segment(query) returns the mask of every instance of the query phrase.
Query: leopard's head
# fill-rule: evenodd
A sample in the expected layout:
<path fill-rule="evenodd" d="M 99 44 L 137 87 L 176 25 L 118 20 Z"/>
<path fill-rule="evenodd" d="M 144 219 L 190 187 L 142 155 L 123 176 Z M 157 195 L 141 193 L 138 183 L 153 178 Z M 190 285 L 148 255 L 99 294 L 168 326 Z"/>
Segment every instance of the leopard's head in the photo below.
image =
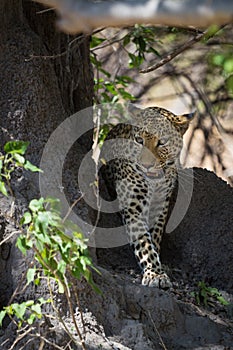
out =
<path fill-rule="evenodd" d="M 188 128 L 190 121 L 194 118 L 194 113 L 180 115 L 176 115 L 162 108 L 156 107 L 149 107 L 145 109 L 141 109 L 134 107 L 130 111 L 132 118 L 133 124 L 131 127 L 130 137 L 137 146 L 137 166 L 145 173 L 147 177 L 152 178 L 160 177 L 166 169 L 172 169 L 175 171 L 179 163 L 179 158 L 183 143 L 183 135 Z"/>

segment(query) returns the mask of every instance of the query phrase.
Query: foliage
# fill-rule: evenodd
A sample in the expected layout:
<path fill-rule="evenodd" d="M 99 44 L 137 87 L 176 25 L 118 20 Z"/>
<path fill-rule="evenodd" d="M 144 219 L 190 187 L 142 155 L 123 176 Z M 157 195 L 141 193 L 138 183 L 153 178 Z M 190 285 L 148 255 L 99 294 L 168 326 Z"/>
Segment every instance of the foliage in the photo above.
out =
<path fill-rule="evenodd" d="M 232 50 L 226 50 L 221 53 L 212 53 L 209 58 L 209 61 L 213 68 L 219 68 L 220 72 L 219 72 L 224 78 L 226 86 L 229 92 L 229 93 L 233 94 L 233 63 Z"/>
<path fill-rule="evenodd" d="M 145 53 L 152 53 L 159 57 L 162 57 L 156 48 L 155 50 L 155 45 L 160 41 L 156 39 L 157 33 L 157 29 L 156 27 L 141 25 L 136 24 L 123 38 L 123 45 L 125 49 L 129 46 L 134 46 L 133 52 L 127 51 L 129 58 L 129 68 L 138 68 L 145 61 L 146 57 Z"/>
<path fill-rule="evenodd" d="M 24 302 L 20 303 L 13 303 L 8 306 L 4 307 L 2 311 L 0 313 L 0 325 L 2 325 L 3 318 L 7 315 L 11 316 L 16 316 L 19 321 L 18 324 L 19 329 L 25 321 L 29 325 L 33 324 L 36 319 L 41 319 L 43 315 L 41 306 L 46 303 L 48 303 L 52 301 L 49 299 L 46 300 L 40 297 L 36 303 L 34 300 L 28 300 Z"/>
<path fill-rule="evenodd" d="M 92 262 L 88 253 L 88 248 L 85 239 L 77 226 L 66 219 L 61 219 L 59 200 L 52 198 L 41 198 L 31 200 L 29 204 L 29 210 L 25 212 L 22 218 L 18 224 L 21 233 L 17 239 L 16 245 L 21 252 L 26 255 L 28 251 L 33 251 L 35 259 L 37 263 L 29 268 L 26 275 L 28 286 L 31 282 L 38 286 L 43 278 L 47 278 L 49 286 L 52 279 L 58 287 L 58 293 L 64 293 L 68 303 L 70 312 L 73 318 L 76 330 L 82 343 L 83 349 L 86 349 L 82 337 L 74 317 L 72 304 L 70 298 L 73 286 L 72 279 L 80 279 L 84 277 L 92 288 L 99 293 L 100 291 L 94 283 L 92 278 L 91 269 L 94 269 Z M 8 195 L 7 185 L 11 194 L 10 182 L 12 173 L 19 167 L 35 172 L 36 171 L 42 171 L 23 157 L 29 144 L 22 141 L 10 141 L 5 145 L 4 150 L 5 154 L 1 156 L 1 171 L 0 175 L 1 185 L 0 190 L 4 195 Z M 16 317 L 19 329 L 25 323 L 31 326 L 36 320 L 40 320 L 43 316 L 42 306 L 46 303 L 53 303 L 53 297 L 52 292 L 50 289 L 51 298 L 45 300 L 40 297 L 37 301 L 29 300 L 19 303 L 13 303 L 4 307 L 0 314 L 0 327 L 6 314 L 15 322 L 14 316 Z M 75 292 L 76 299 L 78 297 L 77 291 Z"/>
<path fill-rule="evenodd" d="M 95 55 L 91 55 L 91 61 L 98 71 L 102 73 L 103 77 L 94 78 L 95 84 L 94 89 L 96 96 L 96 103 L 116 103 L 121 99 L 125 100 L 129 100 L 131 101 L 135 99 L 133 95 L 126 91 L 125 87 L 126 88 L 132 80 L 129 76 L 119 75 L 112 76 L 109 72 L 102 68 L 101 62 L 97 58 Z"/>
<path fill-rule="evenodd" d="M 212 25 L 208 28 L 151 26 L 152 25 L 138 25 L 121 28 L 109 28 L 99 29 L 92 37 L 91 54 L 94 67 L 96 85 L 95 90 L 95 103 L 116 103 L 128 101 L 136 101 L 152 105 L 161 104 L 167 97 L 169 101 L 175 99 L 179 96 L 182 103 L 189 109 L 196 109 L 198 113 L 192 125 L 190 136 L 187 140 L 187 155 L 184 159 L 184 165 L 193 164 L 204 167 L 208 166 L 220 176 L 228 176 L 228 180 L 231 184 L 231 178 L 227 175 L 230 171 L 226 156 L 228 152 L 225 140 L 221 138 L 221 125 L 227 126 L 226 132 L 230 134 L 230 119 L 232 107 L 233 85 L 232 36 L 233 24 L 227 24 L 220 26 Z M 204 141 L 200 155 L 195 152 L 197 133 Z M 110 127 L 105 127 L 105 130 L 99 130 L 100 142 L 102 142 Z M 118 87 L 131 94 L 133 98 L 126 94 L 126 100 L 119 92 Z M 216 144 L 216 125 L 219 133 L 219 142 Z M 124 77 L 123 85 L 120 77 Z M 129 78 L 125 84 L 125 77 Z M 160 94 L 160 84 L 162 89 Z"/>
<path fill-rule="evenodd" d="M 105 39 L 96 36 L 92 36 L 91 47 L 91 61 L 97 72 L 97 78 L 95 78 L 95 90 L 97 103 L 115 103 L 122 99 L 125 101 L 134 101 L 135 97 L 126 90 L 129 84 L 135 82 L 130 76 L 115 74 L 103 68 L 103 65 L 95 53 L 95 49 L 105 41 Z M 140 25 L 137 24 L 133 27 L 119 40 L 127 53 L 129 61 L 128 62 L 129 68 L 137 68 L 147 59 L 145 54 L 152 53 L 158 56 L 160 56 L 159 52 L 154 47 L 157 41 L 155 39 L 156 29 L 155 27 Z M 101 77 L 98 75 L 102 73 Z"/>
<path fill-rule="evenodd" d="M 68 279 L 69 275 L 78 279 L 83 276 L 94 289 L 98 291 L 97 287 L 94 285 L 89 267 L 93 265 L 89 256 L 87 246 L 82 234 L 79 231 L 78 227 L 72 223 L 64 222 L 61 218 L 60 213 L 58 208 L 59 200 L 51 198 L 40 198 L 39 200 L 33 199 L 29 205 L 29 211 L 24 213 L 23 217 L 20 222 L 23 227 L 26 226 L 26 234 L 22 234 L 18 237 L 17 246 L 24 255 L 28 250 L 33 249 L 35 255 L 35 259 L 39 262 L 43 269 L 43 274 L 55 280 L 59 287 L 59 292 L 63 294 L 65 290 L 69 291 L 69 286 Z M 34 275 L 39 271 L 35 268 L 30 270 L 30 274 L 28 274 L 28 282 L 34 279 Z M 69 230 L 70 235 L 64 233 Z"/>
<path fill-rule="evenodd" d="M 33 172 L 42 171 L 34 165 L 29 161 L 25 159 L 24 155 L 26 151 L 29 144 L 28 142 L 18 141 L 10 141 L 5 144 L 4 149 L 5 154 L 4 155 L 0 153 L 0 192 L 7 196 L 8 194 L 6 184 L 10 190 L 10 182 L 12 174 L 17 168 L 24 168 L 25 170 L 29 170 Z"/>
<path fill-rule="evenodd" d="M 204 306 L 213 305 L 213 302 L 216 301 L 225 306 L 230 304 L 229 303 L 227 300 L 225 300 L 220 291 L 216 288 L 206 286 L 206 284 L 202 281 L 198 283 L 198 291 L 196 292 L 192 292 L 192 296 L 194 296 L 198 305 L 199 305 L 203 304 Z"/>

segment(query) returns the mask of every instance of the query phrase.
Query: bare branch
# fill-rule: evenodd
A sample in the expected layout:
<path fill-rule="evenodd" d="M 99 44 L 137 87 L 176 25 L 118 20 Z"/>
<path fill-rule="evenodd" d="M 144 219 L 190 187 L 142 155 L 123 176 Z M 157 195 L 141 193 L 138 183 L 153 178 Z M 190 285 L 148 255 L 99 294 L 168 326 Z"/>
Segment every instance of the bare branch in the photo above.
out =
<path fill-rule="evenodd" d="M 198 32 L 198 34 L 188 41 L 184 43 L 184 44 L 177 48 L 171 53 L 170 53 L 157 63 L 147 68 L 140 71 L 140 73 L 147 73 L 153 71 L 169 62 L 177 56 L 191 47 L 196 43 L 202 40 L 208 39 L 213 36 L 221 29 L 226 25 L 224 25 L 214 31 L 209 35 L 208 32 L 208 30 L 202 33 Z"/>
<path fill-rule="evenodd" d="M 120 26 L 138 23 L 146 23 L 177 26 L 187 26 L 189 25 L 206 27 L 211 24 L 223 24 L 231 21 L 233 17 L 233 5 L 232 1 L 224 0 L 220 1 L 216 0 L 209 1 L 197 0 L 136 0 L 132 2 L 132 0 L 104 0 L 100 1 L 72 0 L 36 0 L 36 1 L 48 6 L 55 8 L 61 19 L 58 24 L 63 31 L 70 33 L 85 32 L 89 32 L 93 29 L 102 26 Z"/>

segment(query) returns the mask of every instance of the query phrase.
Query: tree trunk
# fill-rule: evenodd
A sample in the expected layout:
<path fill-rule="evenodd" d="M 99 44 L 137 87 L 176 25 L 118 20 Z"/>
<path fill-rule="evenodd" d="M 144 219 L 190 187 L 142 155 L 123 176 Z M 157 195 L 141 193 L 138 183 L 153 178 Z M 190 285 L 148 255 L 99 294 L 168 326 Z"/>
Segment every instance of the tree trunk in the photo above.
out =
<path fill-rule="evenodd" d="M 17 140 L 30 141 L 26 158 L 39 167 L 43 150 L 53 131 L 68 117 L 76 112 L 92 105 L 93 93 L 93 75 L 89 57 L 89 37 L 80 35 L 75 38 L 59 32 L 55 26 L 56 17 L 53 11 L 43 12 L 44 7 L 31 1 L 9 0 L 3 0 L 0 4 L 0 27 L 1 31 L 0 46 L 0 104 L 1 108 L 0 131 L 0 151 L 8 140 Z M 0 309 L 8 303 L 29 263 L 28 259 L 23 258 L 15 246 L 16 235 L 0 246 Z M 77 175 L 79 164 L 84 154 L 90 149 L 92 142 L 92 135 L 89 131 L 75 143 L 68 154 L 63 172 L 65 180 L 63 186 L 68 185 L 66 191 L 69 195 L 70 202 L 79 196 L 77 185 Z M 13 182 L 13 189 L 16 202 L 14 209 L 14 217 L 18 219 L 31 199 L 39 197 L 38 174 L 24 171 L 21 173 L 17 173 Z M 0 240 L 5 239 L 10 232 L 17 231 L 9 217 L 11 209 L 11 199 L 0 196 Z M 39 295 L 44 297 L 48 294 L 46 286 L 42 285 L 38 290 L 30 286 L 23 295 L 17 295 L 13 302 L 27 298 L 34 298 Z M 14 340 L 15 329 L 11 323 L 6 329 L 5 335 L 0 339 L 0 343 L 8 338 L 9 342 L 4 345 L 3 349 L 8 349 Z M 80 202 L 81 214 L 85 210 Z M 34 346 L 39 349 L 37 340 Z M 22 343 L 13 348 L 21 347 Z M 28 349 L 32 348 L 30 343 Z"/>

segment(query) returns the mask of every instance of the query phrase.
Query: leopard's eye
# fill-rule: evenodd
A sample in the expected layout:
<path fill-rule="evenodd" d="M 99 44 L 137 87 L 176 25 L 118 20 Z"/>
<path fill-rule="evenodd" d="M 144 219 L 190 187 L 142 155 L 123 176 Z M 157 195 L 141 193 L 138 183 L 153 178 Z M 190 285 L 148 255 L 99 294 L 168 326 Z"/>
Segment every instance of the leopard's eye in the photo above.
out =
<path fill-rule="evenodd" d="M 167 145 L 169 141 L 169 139 L 167 138 L 162 138 L 158 140 L 157 147 L 159 147 L 162 146 L 160 147 Z"/>
<path fill-rule="evenodd" d="M 135 136 L 135 141 L 139 144 L 143 145 L 144 143 L 144 139 L 143 138 L 139 136 Z"/>

